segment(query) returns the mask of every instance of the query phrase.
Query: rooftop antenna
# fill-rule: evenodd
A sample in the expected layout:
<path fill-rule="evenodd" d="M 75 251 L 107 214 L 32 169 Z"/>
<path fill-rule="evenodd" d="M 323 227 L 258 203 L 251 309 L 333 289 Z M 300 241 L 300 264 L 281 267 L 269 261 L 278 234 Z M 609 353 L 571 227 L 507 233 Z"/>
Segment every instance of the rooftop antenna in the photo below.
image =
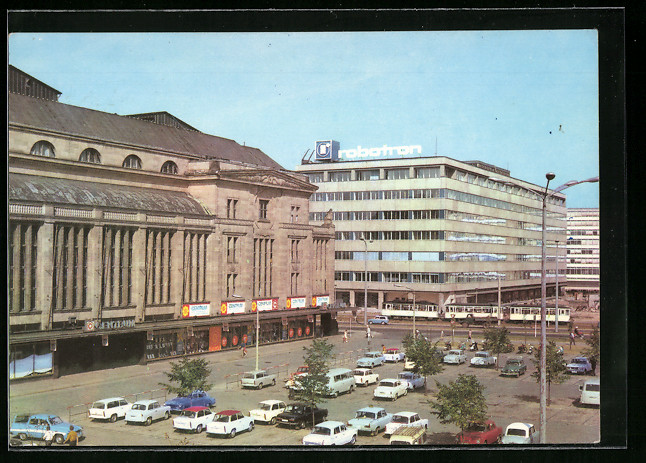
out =
<path fill-rule="evenodd" d="M 307 164 L 311 163 L 310 159 L 314 153 L 314 149 L 309 155 L 306 160 L 306 157 L 310 151 L 311 150 L 307 149 L 302 158 L 301 164 Z"/>

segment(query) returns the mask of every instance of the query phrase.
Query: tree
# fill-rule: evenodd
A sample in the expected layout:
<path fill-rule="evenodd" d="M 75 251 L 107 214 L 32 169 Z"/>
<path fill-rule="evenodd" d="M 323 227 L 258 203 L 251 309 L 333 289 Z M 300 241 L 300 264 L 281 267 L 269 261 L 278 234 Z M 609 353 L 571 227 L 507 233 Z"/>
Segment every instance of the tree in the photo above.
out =
<path fill-rule="evenodd" d="M 437 345 L 439 341 L 433 344 L 421 336 L 413 337 L 410 333 L 403 339 L 403 344 L 407 359 L 414 363 L 413 372 L 418 373 L 425 378 L 425 395 L 427 392 L 427 376 L 431 376 L 442 372 L 444 367 L 441 361 L 442 354 Z"/>
<path fill-rule="evenodd" d="M 483 335 L 486 347 L 490 351 L 496 356 L 496 369 L 498 369 L 499 363 L 499 358 L 501 353 L 508 353 L 513 351 L 513 345 L 510 340 L 510 334 L 507 328 L 503 326 L 502 327 L 492 326 L 485 326 Z"/>
<path fill-rule="evenodd" d="M 307 374 L 299 376 L 295 383 L 295 387 L 290 392 L 295 399 L 314 406 L 325 401 L 323 397 L 331 394 L 331 390 L 328 386 L 328 378 L 326 375 L 329 370 L 329 361 L 334 357 L 332 353 L 334 346 L 328 343 L 326 339 L 313 339 L 311 347 L 303 347 L 305 352 L 304 359 L 305 363 L 309 368 Z M 314 412 L 312 409 L 312 422 L 314 422 Z"/>
<path fill-rule="evenodd" d="M 435 381 L 439 390 L 436 401 L 429 402 L 434 410 L 435 409 L 439 419 L 442 424 L 452 423 L 458 426 L 462 431 L 474 423 L 483 423 L 487 418 L 487 405 L 485 401 L 484 392 L 485 387 L 480 383 L 475 375 L 471 375 L 459 374 L 457 379 L 445 385 Z"/>
<path fill-rule="evenodd" d="M 171 372 L 164 372 L 170 382 L 178 383 L 178 386 L 173 385 L 160 382 L 159 384 L 167 388 L 170 393 L 174 393 L 180 396 L 188 396 L 192 391 L 199 390 L 208 391 L 214 386 L 206 381 L 211 373 L 207 360 L 201 359 L 191 359 L 183 358 L 179 363 L 171 362 Z"/>
<path fill-rule="evenodd" d="M 549 405 L 551 400 L 551 383 L 561 384 L 567 380 L 566 369 L 566 363 L 563 357 L 563 352 L 559 349 L 554 341 L 549 341 L 546 352 L 546 380 L 548 388 L 548 394 L 547 405 Z M 532 376 L 540 383 L 540 355 L 541 347 L 535 351 L 533 362 L 534 362 L 536 369 Z"/>
<path fill-rule="evenodd" d="M 599 327 L 595 325 L 595 327 L 590 335 L 584 339 L 588 347 L 581 352 L 592 362 L 593 358 L 595 363 L 598 363 L 600 356 L 600 338 Z"/>

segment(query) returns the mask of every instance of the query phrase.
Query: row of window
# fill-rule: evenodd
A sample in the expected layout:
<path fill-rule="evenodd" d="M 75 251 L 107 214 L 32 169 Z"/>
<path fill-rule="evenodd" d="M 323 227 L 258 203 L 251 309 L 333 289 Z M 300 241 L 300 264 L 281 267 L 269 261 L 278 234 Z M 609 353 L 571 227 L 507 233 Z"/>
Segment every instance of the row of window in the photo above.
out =
<path fill-rule="evenodd" d="M 599 275 L 600 273 L 600 269 L 598 268 L 568 268 L 567 270 L 567 274 L 570 275 Z"/>
<path fill-rule="evenodd" d="M 335 272 L 335 281 L 362 282 L 366 281 L 374 282 L 397 283 L 421 283 L 432 284 L 455 283 L 463 283 L 504 280 L 523 280 L 540 278 L 540 271 L 537 270 L 533 271 L 514 271 L 502 273 L 498 272 L 462 272 L 440 273 L 428 273 L 422 272 L 418 273 L 408 272 L 366 272 L 352 272 L 348 271 L 340 272 Z M 560 270 L 559 274 L 564 276 L 565 272 Z M 550 273 L 553 277 L 554 272 Z"/>
<path fill-rule="evenodd" d="M 370 261 L 411 261 L 434 262 L 446 261 L 449 262 L 493 262 L 506 261 L 529 262 L 539 262 L 542 258 L 540 254 L 505 254 L 481 252 L 390 252 L 386 251 L 374 252 L 352 251 L 335 251 L 335 260 Z"/>
<path fill-rule="evenodd" d="M 483 243 L 488 244 L 503 244 L 523 246 L 541 246 L 542 242 L 540 239 L 535 239 L 519 237 L 510 237 L 452 231 L 418 230 L 404 230 L 400 231 L 340 231 L 335 233 L 336 240 L 343 241 L 361 240 L 365 239 L 369 241 L 400 240 L 440 240 Z"/>
<path fill-rule="evenodd" d="M 35 155 L 55 158 L 55 151 L 54 147 L 49 141 L 41 140 L 34 144 L 30 150 L 30 154 Z M 80 153 L 79 160 L 80 162 L 96 164 L 101 164 L 101 155 L 98 150 L 91 148 L 87 148 Z M 141 170 L 142 168 L 142 162 L 140 158 L 134 154 L 130 154 L 123 160 L 122 167 L 127 168 Z M 172 161 L 166 161 L 162 166 L 160 172 L 168 174 L 178 174 L 178 166 Z"/>
<path fill-rule="evenodd" d="M 593 230 L 588 229 L 584 230 L 568 230 L 568 234 L 571 236 L 598 236 L 599 234 L 599 230 Z"/>

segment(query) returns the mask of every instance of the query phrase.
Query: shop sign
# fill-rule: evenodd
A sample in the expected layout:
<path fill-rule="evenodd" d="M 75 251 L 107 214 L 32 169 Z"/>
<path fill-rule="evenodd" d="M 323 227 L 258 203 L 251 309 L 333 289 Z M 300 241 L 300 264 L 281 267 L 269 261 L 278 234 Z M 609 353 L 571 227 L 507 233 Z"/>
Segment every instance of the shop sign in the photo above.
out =
<path fill-rule="evenodd" d="M 210 304 L 184 304 L 182 307 L 182 318 L 196 317 L 203 316 L 210 316 Z"/>
<path fill-rule="evenodd" d="M 91 320 L 86 320 L 85 322 L 84 331 L 94 331 L 109 330 L 125 328 L 131 328 L 135 327 L 135 320 L 133 317 L 132 319 L 108 320 L 103 321 Z"/>
<path fill-rule="evenodd" d="M 222 302 L 220 310 L 221 315 L 236 314 L 245 312 L 245 305 L 246 305 L 245 301 L 236 301 L 234 302 Z"/>
<path fill-rule="evenodd" d="M 312 305 L 315 307 L 321 306 L 326 303 L 326 305 L 330 303 L 330 299 L 329 295 L 323 295 L 321 296 L 314 296 L 312 299 Z"/>
<path fill-rule="evenodd" d="M 278 298 L 274 298 L 270 299 L 256 300 L 252 301 L 252 312 L 256 312 L 256 310 L 261 311 L 278 310 Z"/>
<path fill-rule="evenodd" d="M 385 156 L 404 156 L 422 153 L 422 148 L 420 145 L 398 146 L 388 147 L 390 146 L 384 145 L 382 147 L 368 148 L 363 148 L 358 145 L 356 149 L 338 150 L 338 157 L 347 159 L 362 158 L 371 158 Z"/>
<path fill-rule="evenodd" d="M 306 308 L 306 297 L 293 297 L 291 298 L 287 298 L 286 304 L 287 308 L 288 309 Z"/>

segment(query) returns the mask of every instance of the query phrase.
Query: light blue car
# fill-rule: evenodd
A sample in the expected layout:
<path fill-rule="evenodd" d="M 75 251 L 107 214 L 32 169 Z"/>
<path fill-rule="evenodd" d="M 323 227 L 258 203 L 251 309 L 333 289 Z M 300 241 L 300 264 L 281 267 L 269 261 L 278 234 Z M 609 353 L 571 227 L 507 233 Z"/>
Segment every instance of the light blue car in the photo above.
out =
<path fill-rule="evenodd" d="M 374 351 L 372 352 L 368 352 L 361 358 L 357 359 L 357 368 L 372 368 L 383 365 L 384 359 L 382 352 L 378 351 Z"/>
<path fill-rule="evenodd" d="M 348 425 L 354 427 L 359 432 L 369 433 L 373 436 L 381 431 L 386 429 L 386 425 L 392 421 L 392 414 L 387 413 L 384 409 L 380 407 L 368 406 L 356 411 L 355 418 L 349 420 Z"/>
<path fill-rule="evenodd" d="M 388 324 L 389 320 L 387 316 L 378 315 L 368 320 L 368 324 Z"/>
<path fill-rule="evenodd" d="M 84 437 L 82 428 L 77 425 L 72 425 L 64 421 L 59 417 L 55 415 L 43 414 L 24 414 L 15 416 L 11 424 L 10 433 L 11 437 L 17 437 L 23 441 L 29 438 L 36 439 L 43 439 L 46 431 L 53 431 L 53 440 L 58 444 L 62 444 L 67 437 L 71 425 L 78 436 L 79 440 Z"/>
<path fill-rule="evenodd" d="M 426 378 L 417 373 L 409 372 L 410 371 L 405 371 L 398 374 L 398 379 L 407 384 L 408 390 L 413 390 L 417 388 L 425 387 L 426 383 Z"/>

